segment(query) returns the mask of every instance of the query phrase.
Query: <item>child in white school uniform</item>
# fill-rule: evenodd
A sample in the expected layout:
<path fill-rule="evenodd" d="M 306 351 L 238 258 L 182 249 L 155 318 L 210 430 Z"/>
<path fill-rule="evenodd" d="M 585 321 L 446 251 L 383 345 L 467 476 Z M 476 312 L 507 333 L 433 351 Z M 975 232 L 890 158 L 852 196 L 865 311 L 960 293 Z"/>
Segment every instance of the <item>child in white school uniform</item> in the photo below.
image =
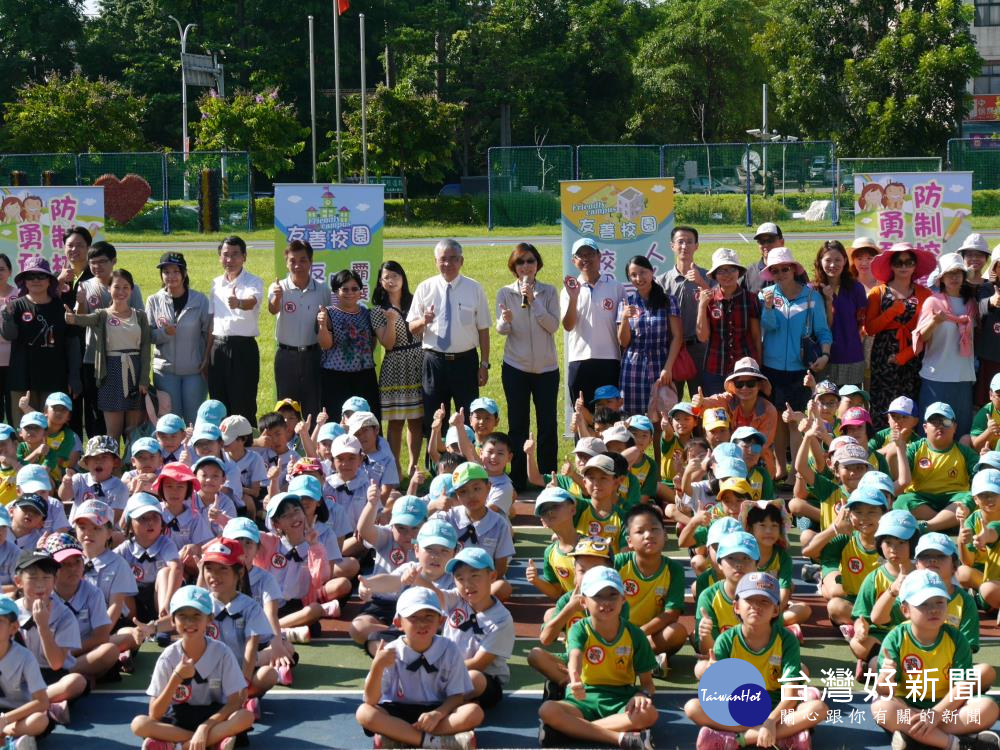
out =
<path fill-rule="evenodd" d="M 21 551 L 13 541 L 10 534 L 11 518 L 6 508 L 0 505 L 0 589 L 6 593 L 12 593 L 14 589 L 13 578 L 16 565 Z"/>
<path fill-rule="evenodd" d="M 193 497 L 193 505 L 199 514 L 207 516 L 211 532 L 216 535 L 220 534 L 227 521 L 238 516 L 238 509 L 231 495 L 223 491 L 226 480 L 226 469 L 222 460 L 214 456 L 204 456 L 195 462 L 192 469 L 199 484 L 199 488 Z"/>
<path fill-rule="evenodd" d="M 262 490 L 267 484 L 267 467 L 262 457 L 255 451 L 251 450 L 253 430 L 248 419 L 241 415 L 232 415 L 224 419 L 220 426 L 225 456 L 235 465 L 240 474 L 242 504 L 246 517 L 256 518 L 258 505 L 263 495 Z"/>
<path fill-rule="evenodd" d="M 343 517 L 343 529 L 357 529 L 361 513 L 365 506 L 370 479 L 362 465 L 361 444 L 356 438 L 345 434 L 337 437 L 331 443 L 331 450 L 334 472 L 325 478 L 324 497 L 341 509 Z M 341 537 L 341 550 L 344 555 L 361 558 L 365 553 L 364 543 L 348 534 Z M 337 529 L 340 536 L 342 529 Z"/>
<path fill-rule="evenodd" d="M 108 615 L 104 596 L 98 588 L 84 578 L 84 556 L 82 547 L 78 540 L 69 534 L 59 532 L 47 536 L 44 541 L 44 548 L 60 566 L 55 576 L 55 595 L 70 611 L 76 619 L 82 645 L 71 652 L 75 660 L 72 671 L 94 679 L 104 676 L 118 663 L 118 648 L 109 641 L 113 624 Z"/>
<path fill-rule="evenodd" d="M 80 633 L 76 618 L 62 600 L 54 595 L 55 576 L 60 566 L 46 550 L 25 550 L 19 559 L 14 581 L 22 596 L 16 602 L 19 609 L 19 632 L 17 637 L 38 661 L 44 679 L 48 686 L 49 716 L 55 723 L 68 724 L 70 720 L 69 702 L 83 695 L 88 690 L 88 681 L 83 675 L 72 671 L 76 661 L 72 651 L 81 647 Z"/>
<path fill-rule="evenodd" d="M 363 702 L 356 711 L 356 719 L 367 735 L 376 737 L 376 746 L 382 746 L 388 740 L 404 747 L 449 747 L 465 749 L 475 747 L 474 729 L 482 723 L 484 716 L 481 706 L 465 699 L 473 687 L 458 647 L 446 638 L 436 634 L 445 616 L 435 593 L 423 587 L 415 586 L 403 592 L 397 601 L 395 622 L 404 635 L 379 647 L 365 682 Z"/>
<path fill-rule="evenodd" d="M 20 551 L 34 549 L 44 532 L 44 524 L 50 507 L 48 502 L 41 495 L 34 493 L 27 493 L 19 496 L 11 505 L 11 524 L 10 529 L 13 535 L 13 541 Z"/>
<path fill-rule="evenodd" d="M 16 640 L 19 628 L 19 610 L 17 605 L 10 597 L 0 596 L 0 708 L 3 712 L 0 729 L 12 750 L 36 750 L 35 737 L 43 736 L 50 731 L 50 722 L 47 712 L 49 703 L 46 684 L 42 676 L 37 660 L 27 648 Z"/>
<path fill-rule="evenodd" d="M 209 636 L 226 644 L 236 656 L 248 685 L 246 707 L 256 718 L 260 717 L 259 699 L 278 682 L 276 669 L 269 665 L 258 666 L 258 652 L 274 639 L 275 632 L 257 601 L 241 591 L 246 575 L 243 548 L 239 541 L 222 537 L 213 540 L 206 545 L 202 557 L 201 577 L 212 596 L 213 620 L 206 629 Z"/>
<path fill-rule="evenodd" d="M 320 542 L 325 548 L 331 568 L 331 577 L 357 578 L 360 568 L 359 561 L 352 557 L 343 557 L 340 545 L 340 536 L 335 528 L 343 523 L 341 510 L 337 505 L 332 508 L 337 517 L 331 516 L 331 507 L 324 502 L 322 496 L 322 484 L 319 478 L 313 474 L 297 474 L 289 481 L 289 493 L 298 495 L 310 527 L 316 531 Z"/>
<path fill-rule="evenodd" d="M 119 445 L 116 439 L 106 435 L 99 435 L 89 439 L 79 464 L 87 473 L 74 473 L 68 470 L 59 488 L 59 498 L 64 502 L 71 503 L 75 506 L 89 499 L 99 499 L 109 504 L 116 511 L 116 519 L 121 516 L 129 495 L 128 486 L 113 473 L 120 467 Z"/>
<path fill-rule="evenodd" d="M 52 485 L 50 476 L 43 466 L 31 464 L 20 467 L 15 478 L 18 495 L 37 494 L 46 500 L 48 508 L 42 529 L 43 533 L 67 530 L 69 526 L 65 511 L 60 498 L 52 496 Z"/>
<path fill-rule="evenodd" d="M 254 718 L 251 712 L 241 708 L 246 683 L 236 658 L 226 644 L 206 636 L 213 611 L 211 596 L 206 589 L 195 586 L 183 586 L 171 597 L 169 609 L 173 624 L 182 638 L 164 650 L 157 660 L 152 679 L 145 693 L 150 697 L 149 714 L 136 716 L 131 723 L 132 732 L 143 739 L 143 750 L 173 750 L 177 743 L 196 743 L 200 746 L 232 750 L 237 735 L 251 729 Z"/>
<path fill-rule="evenodd" d="M 181 462 L 173 462 L 165 465 L 153 485 L 154 492 L 162 503 L 165 532 L 171 538 L 178 549 L 181 562 L 193 572 L 202 544 L 213 538 L 208 516 L 195 508 L 195 492 L 200 489 L 200 483 L 191 469 Z"/>
<path fill-rule="evenodd" d="M 169 413 L 159 417 L 156 423 L 154 435 L 160 445 L 164 464 L 180 461 L 186 462 L 185 456 L 188 452 L 186 446 L 187 433 L 184 420 L 176 414 Z"/>

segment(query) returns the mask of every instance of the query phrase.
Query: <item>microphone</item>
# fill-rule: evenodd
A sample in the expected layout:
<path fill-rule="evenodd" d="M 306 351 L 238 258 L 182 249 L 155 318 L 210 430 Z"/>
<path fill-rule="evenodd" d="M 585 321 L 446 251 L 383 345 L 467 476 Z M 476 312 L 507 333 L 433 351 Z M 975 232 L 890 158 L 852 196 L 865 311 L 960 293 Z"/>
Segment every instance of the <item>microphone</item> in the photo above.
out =
<path fill-rule="evenodd" d="M 525 291 L 525 286 L 528 282 L 527 277 L 523 277 L 520 281 L 521 289 L 521 308 L 524 309 L 529 307 L 528 297 Z"/>

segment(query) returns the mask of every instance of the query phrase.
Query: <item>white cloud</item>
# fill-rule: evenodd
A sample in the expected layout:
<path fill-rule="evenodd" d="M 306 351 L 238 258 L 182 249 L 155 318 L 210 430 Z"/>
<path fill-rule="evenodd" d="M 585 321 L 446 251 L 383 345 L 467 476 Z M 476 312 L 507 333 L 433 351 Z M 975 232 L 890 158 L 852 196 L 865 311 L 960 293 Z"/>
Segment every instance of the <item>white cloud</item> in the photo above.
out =
<path fill-rule="evenodd" d="M 287 201 L 290 203 L 296 204 L 302 201 L 302 197 L 298 195 L 288 195 Z"/>
<path fill-rule="evenodd" d="M 566 191 L 574 194 L 580 192 L 582 186 L 576 185 L 569 185 L 565 187 Z"/>
<path fill-rule="evenodd" d="M 864 224 L 868 224 L 872 223 L 872 218 L 870 217 L 865 217 L 860 220 L 860 223 Z"/>
<path fill-rule="evenodd" d="M 666 187 L 658 184 L 653 186 L 649 189 L 653 192 L 658 193 L 662 192 L 666 190 Z"/>
<path fill-rule="evenodd" d="M 363 212 L 368 210 L 371 206 L 369 204 L 361 203 L 356 206 L 356 210 Z"/>
<path fill-rule="evenodd" d="M 964 187 L 962 184 L 954 183 L 950 185 L 949 190 L 950 192 L 957 193 L 964 191 Z"/>
<path fill-rule="evenodd" d="M 97 201 L 95 199 L 91 198 L 85 198 L 82 202 L 84 205 L 91 206 L 95 205 Z"/>

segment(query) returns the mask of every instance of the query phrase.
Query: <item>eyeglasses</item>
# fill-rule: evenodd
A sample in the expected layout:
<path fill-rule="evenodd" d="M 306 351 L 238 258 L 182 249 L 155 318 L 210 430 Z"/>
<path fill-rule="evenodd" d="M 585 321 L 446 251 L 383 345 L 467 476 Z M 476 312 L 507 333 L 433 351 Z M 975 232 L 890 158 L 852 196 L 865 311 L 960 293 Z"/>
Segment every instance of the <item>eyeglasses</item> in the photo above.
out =
<path fill-rule="evenodd" d="M 533 257 L 523 257 L 516 259 L 514 263 L 519 266 L 529 264 L 534 264 L 538 261 Z"/>
<path fill-rule="evenodd" d="M 360 293 L 361 289 L 359 287 L 353 286 L 349 287 L 345 286 L 339 289 L 339 293 L 344 293 L 353 294 Z"/>
<path fill-rule="evenodd" d="M 751 388 L 759 386 L 759 381 L 756 379 L 747 379 L 745 380 L 733 380 L 734 387 L 738 389 L 743 388 Z"/>
<path fill-rule="evenodd" d="M 895 268 L 906 268 L 915 267 L 916 263 L 916 260 L 911 258 L 896 258 L 891 261 L 891 266 Z"/>
<path fill-rule="evenodd" d="M 782 274 L 790 272 L 793 270 L 793 266 L 775 266 L 768 269 L 772 274 Z"/>
<path fill-rule="evenodd" d="M 778 241 L 778 237 L 774 235 L 762 235 L 756 238 L 757 244 L 772 244 Z"/>
<path fill-rule="evenodd" d="M 956 423 L 951 419 L 943 417 L 933 417 L 927 421 L 928 423 L 936 427 L 943 428 L 948 428 L 952 427 Z"/>

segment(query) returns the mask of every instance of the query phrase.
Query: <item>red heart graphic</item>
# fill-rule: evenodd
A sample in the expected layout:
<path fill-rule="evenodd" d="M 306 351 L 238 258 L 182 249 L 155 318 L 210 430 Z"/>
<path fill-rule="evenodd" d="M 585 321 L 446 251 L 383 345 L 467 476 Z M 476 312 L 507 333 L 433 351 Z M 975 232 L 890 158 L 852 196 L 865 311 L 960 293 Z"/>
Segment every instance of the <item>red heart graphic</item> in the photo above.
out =
<path fill-rule="evenodd" d="M 108 173 L 100 176 L 93 182 L 94 186 L 104 186 L 104 197 L 105 215 L 120 224 L 124 224 L 137 216 L 144 208 L 152 193 L 151 188 L 147 180 L 139 175 L 130 173 L 120 180 L 116 175 Z"/>

